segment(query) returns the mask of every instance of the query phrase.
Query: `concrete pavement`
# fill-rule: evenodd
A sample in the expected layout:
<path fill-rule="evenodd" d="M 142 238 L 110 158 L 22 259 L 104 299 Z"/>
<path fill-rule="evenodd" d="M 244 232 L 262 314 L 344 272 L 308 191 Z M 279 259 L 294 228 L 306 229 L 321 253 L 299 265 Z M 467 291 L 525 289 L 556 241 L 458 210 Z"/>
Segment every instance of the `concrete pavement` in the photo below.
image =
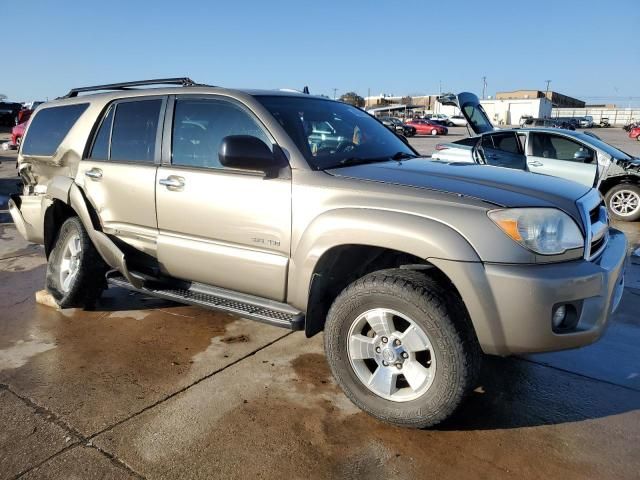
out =
<path fill-rule="evenodd" d="M 35 304 L 34 293 L 43 286 L 44 262 L 41 248 L 24 244 L 11 224 L 0 224 L 0 467 L 0 479 L 25 478 L 429 478 L 638 478 L 640 433 L 640 283 L 637 270 L 630 270 L 625 295 L 609 329 L 600 343 L 578 350 L 510 359 L 486 358 L 480 386 L 451 420 L 434 430 L 405 430 L 384 424 L 355 409 L 333 382 L 323 355 L 321 335 L 309 341 L 301 335 L 230 316 L 166 302 L 118 289 L 111 289 L 93 311 L 56 310 Z M 622 224 L 633 246 L 640 244 L 639 224 Z M 11 176 L 10 162 L 2 161 L 0 177 Z"/>

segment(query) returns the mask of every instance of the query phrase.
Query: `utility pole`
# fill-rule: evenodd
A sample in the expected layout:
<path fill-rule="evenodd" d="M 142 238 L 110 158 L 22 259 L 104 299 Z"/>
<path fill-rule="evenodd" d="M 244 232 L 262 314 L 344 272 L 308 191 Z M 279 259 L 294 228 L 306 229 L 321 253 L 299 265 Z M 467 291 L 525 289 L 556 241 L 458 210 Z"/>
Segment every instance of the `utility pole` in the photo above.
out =
<path fill-rule="evenodd" d="M 545 98 L 546 97 L 548 97 L 550 82 L 551 84 L 551 80 L 545 80 L 546 84 Z"/>
<path fill-rule="evenodd" d="M 370 106 L 371 97 L 370 92 L 370 86 L 368 89 L 367 98 L 365 102 L 365 108 L 369 108 Z"/>
<path fill-rule="evenodd" d="M 487 84 L 486 79 L 488 77 L 484 76 L 482 78 L 483 82 L 482 97 L 483 101 L 485 98 L 486 88 Z"/>
<path fill-rule="evenodd" d="M 337 88 L 333 88 L 334 95 L 333 96 L 334 101 L 336 98 L 336 93 L 338 89 Z"/>

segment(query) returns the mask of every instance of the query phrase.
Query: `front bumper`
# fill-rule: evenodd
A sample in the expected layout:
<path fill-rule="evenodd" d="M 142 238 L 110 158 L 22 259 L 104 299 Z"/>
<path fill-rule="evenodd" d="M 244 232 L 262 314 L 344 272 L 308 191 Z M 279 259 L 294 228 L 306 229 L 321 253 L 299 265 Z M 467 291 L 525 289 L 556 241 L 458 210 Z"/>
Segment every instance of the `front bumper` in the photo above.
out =
<path fill-rule="evenodd" d="M 444 270 L 451 266 L 451 279 L 458 289 L 468 310 L 481 346 L 485 353 L 505 355 L 562 350 L 583 346 L 594 342 L 603 334 L 610 316 L 618 306 L 624 289 L 624 269 L 626 264 L 627 242 L 623 233 L 611 228 L 609 242 L 598 258 L 592 261 L 581 260 L 552 264 L 530 265 L 514 265 L 467 263 L 454 266 L 446 262 L 436 266 Z M 555 333 L 552 328 L 552 312 L 554 305 L 576 301 L 580 305 L 577 328 L 566 333 Z"/>

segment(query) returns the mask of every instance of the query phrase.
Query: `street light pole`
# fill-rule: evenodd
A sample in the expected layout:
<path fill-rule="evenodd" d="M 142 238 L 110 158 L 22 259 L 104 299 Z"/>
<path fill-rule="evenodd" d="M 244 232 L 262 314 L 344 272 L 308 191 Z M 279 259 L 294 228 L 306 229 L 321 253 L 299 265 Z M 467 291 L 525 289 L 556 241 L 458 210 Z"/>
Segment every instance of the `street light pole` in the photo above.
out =
<path fill-rule="evenodd" d="M 546 80 L 545 83 L 546 81 L 546 86 L 545 97 L 548 97 L 549 89 L 550 84 L 551 80 Z"/>
<path fill-rule="evenodd" d="M 337 88 L 333 88 L 334 95 L 333 96 L 334 101 L 336 98 L 336 93 L 338 89 Z"/>
<path fill-rule="evenodd" d="M 484 76 L 482 78 L 483 82 L 482 97 L 483 101 L 485 98 L 486 88 L 487 84 L 486 79 L 488 77 Z"/>

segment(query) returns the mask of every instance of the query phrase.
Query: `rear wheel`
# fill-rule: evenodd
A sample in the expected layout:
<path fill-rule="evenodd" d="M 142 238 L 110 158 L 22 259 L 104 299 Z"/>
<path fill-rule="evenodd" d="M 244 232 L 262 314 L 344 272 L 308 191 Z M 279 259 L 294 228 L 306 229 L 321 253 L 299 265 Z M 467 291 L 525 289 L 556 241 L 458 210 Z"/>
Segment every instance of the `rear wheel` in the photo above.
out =
<path fill-rule="evenodd" d="M 640 219 L 640 186 L 633 184 L 619 184 L 610 189 L 605 196 L 605 201 L 611 216 L 615 219 L 625 221 L 635 221 Z"/>
<path fill-rule="evenodd" d="M 465 310 L 456 296 L 445 290 L 433 280 L 417 272 L 401 270 L 387 270 L 370 274 L 358 280 L 345 289 L 334 302 L 329 313 L 325 330 L 325 348 L 329 365 L 336 380 L 354 404 L 375 417 L 397 425 L 420 428 L 435 425 L 450 416 L 460 403 L 463 397 L 475 384 L 480 359 L 479 348 Z"/>
<path fill-rule="evenodd" d="M 104 285 L 104 274 L 106 270 L 106 266 L 93 245 L 84 227 L 78 217 L 70 217 L 61 226 L 48 260 L 46 279 L 46 287 L 61 308 L 78 307 L 91 307 L 100 295 Z"/>

